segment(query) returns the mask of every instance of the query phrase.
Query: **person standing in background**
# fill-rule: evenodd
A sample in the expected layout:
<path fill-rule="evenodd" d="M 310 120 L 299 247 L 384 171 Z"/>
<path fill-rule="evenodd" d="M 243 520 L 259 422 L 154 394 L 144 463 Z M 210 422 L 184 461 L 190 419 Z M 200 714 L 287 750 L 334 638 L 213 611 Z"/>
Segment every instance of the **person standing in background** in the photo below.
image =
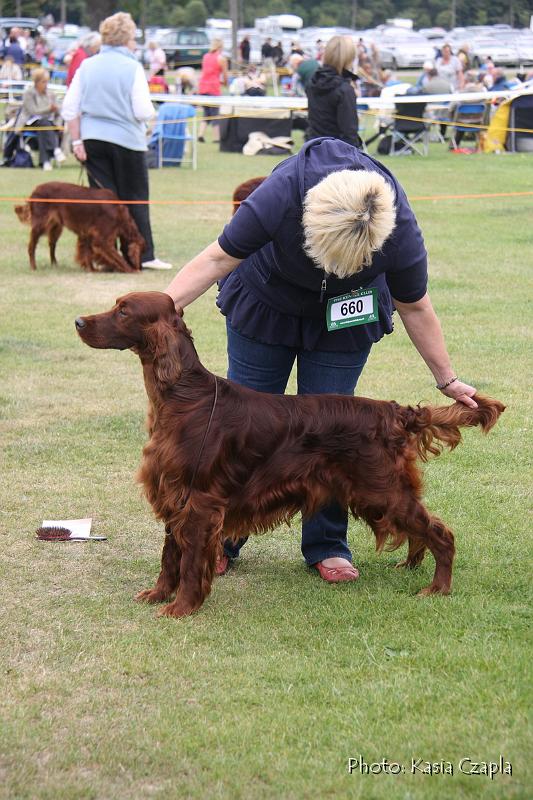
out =
<path fill-rule="evenodd" d="M 146 159 L 147 144 L 145 123 L 155 115 L 150 97 L 144 69 L 134 56 L 136 27 L 129 13 L 119 12 L 103 20 L 100 26 L 102 48 L 99 54 L 84 60 L 75 75 L 63 102 L 62 115 L 66 122 L 71 136 L 74 156 L 86 165 L 90 186 L 108 188 L 115 192 L 120 200 L 149 201 L 148 169 Z M 145 249 L 141 258 L 143 269 L 170 269 L 172 265 L 155 258 L 148 203 L 140 203 L 127 206 L 145 242 Z"/>
<path fill-rule="evenodd" d="M 217 97 L 221 95 L 221 86 L 228 84 L 228 66 L 227 59 L 222 55 L 223 41 L 218 38 L 214 38 L 211 43 L 209 52 L 204 55 L 202 61 L 202 66 L 198 89 L 200 95 Z M 213 142 L 219 142 L 219 126 L 216 118 L 219 114 L 219 106 L 204 106 L 204 118 L 200 124 L 198 142 L 205 142 L 205 133 L 209 121 L 211 123 L 213 134 Z"/>
<path fill-rule="evenodd" d="M 101 45 L 101 37 L 99 33 L 91 32 L 81 39 L 79 46 L 74 52 L 69 64 L 66 81 L 66 86 L 69 87 L 73 79 L 76 72 L 83 61 L 99 52 Z"/>
<path fill-rule="evenodd" d="M 357 147 L 361 146 L 361 140 L 358 134 L 358 119 L 354 83 L 358 77 L 351 71 L 356 53 L 356 48 L 352 38 L 345 36 L 334 36 L 328 42 L 324 51 L 323 64 L 315 71 L 306 87 L 308 102 L 308 114 L 309 124 L 306 133 L 306 140 L 323 136 L 333 136 Z"/>

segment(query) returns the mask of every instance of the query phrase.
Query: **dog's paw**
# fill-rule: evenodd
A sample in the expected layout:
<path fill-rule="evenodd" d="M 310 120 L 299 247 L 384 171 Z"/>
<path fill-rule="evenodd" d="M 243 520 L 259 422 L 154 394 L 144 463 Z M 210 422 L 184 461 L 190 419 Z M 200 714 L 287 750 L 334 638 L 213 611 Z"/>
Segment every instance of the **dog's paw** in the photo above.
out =
<path fill-rule="evenodd" d="M 431 595 L 438 594 L 446 595 L 450 594 L 451 588 L 446 586 L 441 586 L 432 584 L 420 590 L 417 594 L 418 597 L 426 597 Z"/>
<path fill-rule="evenodd" d="M 162 602 L 168 599 L 169 595 L 158 590 L 154 589 L 146 589 L 139 592 L 134 596 L 134 600 L 138 602 L 144 602 L 153 604 Z"/>
<path fill-rule="evenodd" d="M 191 615 L 196 610 L 196 607 L 186 606 L 180 604 L 175 601 L 175 602 L 168 604 L 157 611 L 157 617 L 170 617 L 179 618 Z"/>

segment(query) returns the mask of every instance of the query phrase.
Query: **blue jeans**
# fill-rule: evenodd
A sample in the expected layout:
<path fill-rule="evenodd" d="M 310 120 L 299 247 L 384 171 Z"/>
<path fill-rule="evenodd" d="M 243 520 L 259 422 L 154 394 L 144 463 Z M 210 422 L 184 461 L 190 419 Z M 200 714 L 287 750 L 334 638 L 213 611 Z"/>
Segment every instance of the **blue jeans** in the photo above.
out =
<path fill-rule="evenodd" d="M 371 347 L 354 352 L 342 353 L 319 351 L 305 351 L 281 345 L 267 345 L 239 334 L 227 321 L 228 378 L 243 386 L 267 393 L 284 394 L 295 359 L 297 363 L 297 394 L 312 394 L 333 393 L 351 396 L 368 357 Z M 348 511 L 336 504 L 331 504 L 303 522 L 301 550 L 307 564 L 312 565 L 329 557 L 340 557 L 351 560 L 351 553 L 347 544 Z M 227 539 L 224 545 L 224 553 L 231 558 L 236 558 L 247 538 L 242 538 L 235 545 Z"/>

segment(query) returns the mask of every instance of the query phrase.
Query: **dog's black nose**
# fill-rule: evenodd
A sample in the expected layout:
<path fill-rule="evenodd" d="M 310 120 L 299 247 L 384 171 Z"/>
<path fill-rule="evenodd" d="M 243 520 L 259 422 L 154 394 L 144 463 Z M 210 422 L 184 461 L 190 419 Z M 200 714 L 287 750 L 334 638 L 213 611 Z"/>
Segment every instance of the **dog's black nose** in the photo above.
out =
<path fill-rule="evenodd" d="M 83 329 L 86 325 L 86 324 L 85 320 L 81 317 L 77 318 L 76 317 L 75 324 L 77 330 Z"/>

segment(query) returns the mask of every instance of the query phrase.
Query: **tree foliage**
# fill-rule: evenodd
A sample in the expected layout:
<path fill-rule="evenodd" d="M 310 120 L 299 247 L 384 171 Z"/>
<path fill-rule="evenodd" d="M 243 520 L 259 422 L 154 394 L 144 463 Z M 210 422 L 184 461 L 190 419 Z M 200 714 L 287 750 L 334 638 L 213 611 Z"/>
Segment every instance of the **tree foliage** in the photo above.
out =
<path fill-rule="evenodd" d="M 344 26 L 362 29 L 384 23 L 391 17 L 406 17 L 413 20 L 415 28 L 439 25 L 449 29 L 452 21 L 452 0 L 383 0 L 378 4 L 370 0 L 299 0 L 289 6 L 285 0 L 240 0 L 241 21 L 244 26 L 253 26 L 255 17 L 289 12 L 302 16 L 305 26 Z M 119 0 L 67 0 L 67 20 L 96 27 L 102 19 L 118 10 L 129 11 L 139 25 L 165 26 L 185 24 L 190 25 L 203 25 L 207 16 L 228 17 L 228 0 Z M 527 27 L 532 10 L 531 0 L 491 0 L 490 4 L 485 0 L 456 0 L 456 26 L 502 23 L 510 23 L 517 27 Z M 16 16 L 18 5 L 24 16 L 42 16 L 51 12 L 57 21 L 60 15 L 60 0 L 0 0 L 1 15 Z"/>

